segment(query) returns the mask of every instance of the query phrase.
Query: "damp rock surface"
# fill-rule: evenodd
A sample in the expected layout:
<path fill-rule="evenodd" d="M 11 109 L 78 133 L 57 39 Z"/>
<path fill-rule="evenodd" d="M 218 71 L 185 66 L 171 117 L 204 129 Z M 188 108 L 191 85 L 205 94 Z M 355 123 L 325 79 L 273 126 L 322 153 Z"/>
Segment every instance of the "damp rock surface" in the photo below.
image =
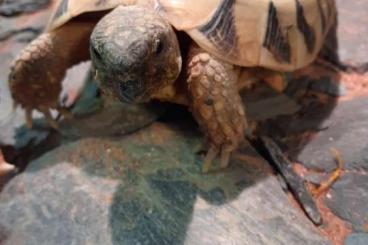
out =
<path fill-rule="evenodd" d="M 98 138 L 89 138 L 59 147 L 31 163 L 25 172 L 14 178 L 5 188 L 0 196 L 0 231 L 6 234 L 1 244 L 19 244 L 27 240 L 27 244 L 102 244 L 295 244 L 330 244 L 319 233 L 309 220 L 289 202 L 266 162 L 249 146 L 244 147 L 240 153 L 253 157 L 247 162 L 233 159 L 229 168 L 224 171 L 214 171 L 204 176 L 200 171 L 203 157 L 197 153 L 201 148 L 201 139 L 197 132 L 185 127 L 155 123 L 149 127 L 122 139 Z"/>
<path fill-rule="evenodd" d="M 368 232 L 367 228 L 368 220 L 368 205 L 367 207 L 368 199 L 368 173 L 364 171 L 359 172 L 352 172 L 344 174 L 333 186 L 330 191 L 330 198 L 327 199 L 326 202 L 329 208 L 338 216 L 349 223 L 351 223 L 354 231 L 357 232 Z"/>
<path fill-rule="evenodd" d="M 43 8 L 45 8 L 53 1 L 49 0 L 36 0 L 38 1 L 32 0 L 3 0 L 1 1 L 0 2 L 0 15 L 5 16 L 14 16 L 25 13 L 29 13 L 37 11 Z"/>

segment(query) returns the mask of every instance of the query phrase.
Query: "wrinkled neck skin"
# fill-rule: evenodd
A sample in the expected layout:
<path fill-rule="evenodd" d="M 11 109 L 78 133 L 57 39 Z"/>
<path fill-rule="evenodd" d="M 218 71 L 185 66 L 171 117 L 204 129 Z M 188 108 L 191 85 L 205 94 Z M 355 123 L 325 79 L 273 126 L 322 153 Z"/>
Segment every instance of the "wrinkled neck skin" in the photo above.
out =
<path fill-rule="evenodd" d="M 147 102 L 164 88 L 174 83 L 180 74 L 182 63 L 178 41 L 175 33 L 170 24 L 151 9 L 138 6 L 132 6 L 126 7 L 120 6 L 102 18 L 95 27 L 92 33 L 90 43 L 90 48 L 91 58 L 98 75 L 102 92 L 107 96 L 115 99 L 117 98 L 123 102 L 132 103 Z"/>

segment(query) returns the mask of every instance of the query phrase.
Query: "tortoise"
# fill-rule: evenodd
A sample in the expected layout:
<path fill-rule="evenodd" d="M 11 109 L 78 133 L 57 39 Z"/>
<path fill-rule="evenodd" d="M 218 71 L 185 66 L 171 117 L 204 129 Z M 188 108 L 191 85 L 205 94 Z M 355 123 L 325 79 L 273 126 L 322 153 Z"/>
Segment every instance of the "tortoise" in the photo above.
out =
<path fill-rule="evenodd" d="M 327 34 L 334 24 L 337 17 L 334 0 L 197 0 L 194 5 L 192 1 L 179 0 L 62 0 L 57 3 L 50 22 L 45 32 L 27 46 L 16 59 L 9 76 L 10 89 L 15 102 L 25 108 L 27 123 L 31 128 L 31 114 L 34 109 L 41 111 L 53 127 L 57 128 L 57 124 L 51 116 L 49 109 L 54 108 L 65 114 L 66 109 L 60 105 L 58 98 L 61 88 L 61 81 L 68 68 L 82 61 L 91 59 L 100 80 L 101 91 L 107 96 L 128 103 L 142 103 L 154 99 L 187 105 L 203 130 L 208 142 L 208 151 L 204 161 L 203 171 L 208 171 L 213 160 L 219 155 L 221 167 L 227 167 L 231 153 L 237 149 L 244 138 L 245 131 L 248 127 L 245 111 L 239 92 L 246 82 L 241 74 L 245 71 L 257 71 L 249 74 L 259 74 L 257 68 L 262 67 L 275 72 L 292 71 L 306 66 L 315 60 L 323 45 Z"/>

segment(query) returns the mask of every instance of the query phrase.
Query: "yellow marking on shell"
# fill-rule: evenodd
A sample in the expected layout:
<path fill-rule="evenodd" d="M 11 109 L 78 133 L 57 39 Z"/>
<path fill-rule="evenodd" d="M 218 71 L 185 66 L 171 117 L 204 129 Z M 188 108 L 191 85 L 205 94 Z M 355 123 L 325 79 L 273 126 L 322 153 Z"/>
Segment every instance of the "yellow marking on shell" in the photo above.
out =
<path fill-rule="evenodd" d="M 191 1 L 183 0 L 160 0 L 158 10 L 161 15 L 167 18 L 169 22 L 179 30 L 186 31 L 199 46 L 214 56 L 220 59 L 236 65 L 249 67 L 252 66 L 261 66 L 278 70 L 293 70 L 305 66 L 314 60 L 323 43 L 327 32 L 334 22 L 334 18 L 336 10 L 334 0 L 322 0 L 322 12 L 326 16 L 325 23 L 326 30 L 322 28 L 320 7 L 318 1 L 306 0 L 299 0 L 300 4 L 303 8 L 306 21 L 316 32 L 316 43 L 315 48 L 312 53 L 308 52 L 304 39 L 303 33 L 299 30 L 297 20 L 297 10 L 295 1 L 285 0 L 263 0 L 259 1 L 251 0 L 240 0 L 234 1 L 232 8 L 237 40 L 236 45 L 237 53 L 226 52 L 228 47 L 216 46 L 211 41 L 200 29 L 216 17 L 214 15 L 221 4 L 224 0 L 198 0 L 194 5 Z M 280 28 L 287 40 L 291 45 L 291 63 L 284 63 L 277 61 L 271 52 L 263 46 L 265 35 L 267 31 L 267 20 L 270 2 L 274 3 Z"/>

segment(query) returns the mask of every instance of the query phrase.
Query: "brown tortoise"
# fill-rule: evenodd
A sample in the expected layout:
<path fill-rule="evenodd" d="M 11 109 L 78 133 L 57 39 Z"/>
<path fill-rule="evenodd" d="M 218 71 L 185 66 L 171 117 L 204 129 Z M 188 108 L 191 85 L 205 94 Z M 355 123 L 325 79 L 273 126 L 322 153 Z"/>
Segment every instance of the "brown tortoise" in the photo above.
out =
<path fill-rule="evenodd" d="M 221 167 L 227 166 L 231 152 L 235 150 L 244 138 L 244 133 L 247 126 L 245 111 L 238 92 L 247 81 L 240 79 L 241 74 L 258 66 L 278 71 L 291 71 L 307 65 L 315 59 L 321 48 L 328 31 L 334 23 L 336 15 L 334 0 L 199 0 L 195 1 L 177 0 L 61 0 L 57 5 L 51 21 L 46 31 L 24 49 L 16 60 L 9 77 L 11 92 L 15 102 L 25 108 L 28 125 L 31 126 L 31 111 L 36 109 L 44 113 L 51 125 L 56 128 L 57 124 L 50 115 L 49 108 L 55 108 L 62 112 L 66 110 L 59 105 L 58 98 L 61 88 L 61 81 L 68 68 L 84 60 L 92 59 L 94 66 L 101 81 L 101 91 L 110 96 L 116 97 L 125 102 L 145 102 L 151 99 L 156 99 L 188 105 L 206 135 L 209 145 L 209 149 L 205 159 L 204 171 L 208 171 L 213 160 L 219 154 L 221 158 Z"/>

